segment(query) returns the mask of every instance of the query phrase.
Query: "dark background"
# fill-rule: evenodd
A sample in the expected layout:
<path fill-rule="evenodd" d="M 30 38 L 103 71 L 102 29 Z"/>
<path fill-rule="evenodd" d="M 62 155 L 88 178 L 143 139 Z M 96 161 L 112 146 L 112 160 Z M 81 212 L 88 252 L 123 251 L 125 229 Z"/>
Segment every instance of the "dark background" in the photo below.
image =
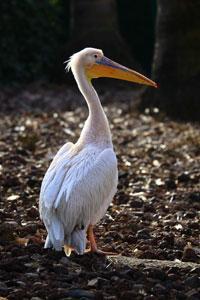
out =
<path fill-rule="evenodd" d="M 200 0 L 189 1 L 143 0 L 138 1 L 128 0 L 47 0 L 0 1 L 0 87 L 6 87 L 19 86 L 23 87 L 31 83 L 39 82 L 71 85 L 73 81 L 65 73 L 63 63 L 73 53 L 87 46 L 102 48 L 107 56 L 139 71 L 148 76 L 152 77 L 159 85 L 159 90 L 146 89 L 141 96 L 139 108 L 143 110 L 148 107 L 158 107 L 173 118 L 185 120 L 199 121 L 200 113 L 199 97 L 200 65 Z"/>
<path fill-rule="evenodd" d="M 73 18 L 70 14 L 70 0 L 43 0 L 45 1 L 25 0 L 20 1 L 14 0 L 9 1 L 2 1 L 0 4 L 1 17 L 0 22 L 0 55 L 1 59 L 0 78 L 1 84 L 21 83 L 34 81 L 40 79 L 45 79 L 53 81 L 58 81 L 55 75 L 57 69 L 60 69 L 60 64 L 62 64 L 63 53 L 67 46 L 73 38 L 70 34 L 70 18 Z M 156 13 L 156 1 L 141 0 L 143 1 L 117 0 L 117 10 L 119 25 L 119 30 L 130 48 L 131 53 L 142 66 L 146 73 L 150 74 L 154 40 L 154 29 Z M 74 49 L 75 52 L 80 49 Z"/>

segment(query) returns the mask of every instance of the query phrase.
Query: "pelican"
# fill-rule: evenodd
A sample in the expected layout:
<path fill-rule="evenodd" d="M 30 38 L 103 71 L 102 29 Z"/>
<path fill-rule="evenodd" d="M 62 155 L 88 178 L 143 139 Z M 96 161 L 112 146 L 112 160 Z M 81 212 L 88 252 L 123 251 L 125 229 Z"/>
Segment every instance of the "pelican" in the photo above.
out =
<path fill-rule="evenodd" d="M 117 161 L 112 142 L 111 134 L 108 121 L 98 96 L 91 82 L 92 79 L 102 77 L 109 77 L 152 86 L 156 88 L 156 83 L 142 75 L 115 62 L 104 56 L 102 50 L 91 48 L 86 48 L 81 51 L 71 56 L 67 63 L 67 70 L 71 70 L 77 83 L 79 89 L 86 101 L 89 110 L 89 114 L 78 140 L 75 144 L 68 142 L 62 146 L 55 156 L 48 169 L 42 182 L 39 204 L 40 216 L 44 223 L 48 233 L 45 243 L 45 248 L 53 248 L 57 251 L 61 251 L 64 246 L 65 255 L 70 256 L 72 250 L 81 256 L 86 250 L 87 238 L 90 244 L 90 251 L 100 253 L 107 254 L 106 252 L 100 251 L 97 247 L 93 230 L 94 225 L 97 224 L 104 215 L 114 196 L 117 190 L 118 176 Z"/>

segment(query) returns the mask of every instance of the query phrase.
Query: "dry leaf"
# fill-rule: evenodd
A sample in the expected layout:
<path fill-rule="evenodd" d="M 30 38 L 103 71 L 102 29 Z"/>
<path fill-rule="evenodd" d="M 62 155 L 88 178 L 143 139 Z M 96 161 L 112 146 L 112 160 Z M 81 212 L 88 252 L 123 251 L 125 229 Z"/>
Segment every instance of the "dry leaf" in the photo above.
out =
<path fill-rule="evenodd" d="M 93 278 L 95 279 L 91 279 L 88 283 L 87 285 L 91 287 L 95 286 L 97 284 L 98 280 L 98 278 Z"/>
<path fill-rule="evenodd" d="M 37 229 L 36 233 L 34 234 L 36 235 L 31 236 L 30 239 L 33 243 L 38 244 L 42 244 L 44 242 L 43 238 L 44 230 Z"/>
<path fill-rule="evenodd" d="M 23 238 L 17 237 L 15 240 L 16 244 L 20 245 L 21 246 L 27 246 L 28 242 L 29 242 L 29 238 Z"/>
<path fill-rule="evenodd" d="M 21 197 L 18 195 L 12 195 L 8 197 L 7 200 L 9 201 L 13 201 L 18 199 Z"/>

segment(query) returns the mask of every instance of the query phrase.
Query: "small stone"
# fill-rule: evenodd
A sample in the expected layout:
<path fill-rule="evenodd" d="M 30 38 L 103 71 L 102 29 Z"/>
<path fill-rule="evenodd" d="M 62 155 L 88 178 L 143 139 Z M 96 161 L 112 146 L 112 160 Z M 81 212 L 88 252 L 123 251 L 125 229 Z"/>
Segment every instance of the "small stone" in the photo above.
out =
<path fill-rule="evenodd" d="M 90 280 L 87 285 L 90 287 L 92 287 L 97 286 L 98 282 L 98 278 L 94 278 Z"/>
<path fill-rule="evenodd" d="M 42 285 L 44 285 L 40 282 L 38 281 L 33 283 L 33 287 L 37 288 L 41 288 Z"/>
<path fill-rule="evenodd" d="M 60 263 L 66 265 L 68 265 L 70 261 L 67 257 L 63 257 L 60 259 Z"/>
<path fill-rule="evenodd" d="M 159 178 L 155 180 L 155 184 L 158 186 L 163 186 L 164 184 L 164 183 L 161 178 Z"/>
<path fill-rule="evenodd" d="M 165 287 L 159 283 L 157 283 L 154 287 L 153 289 L 156 294 L 162 294 L 166 292 L 167 291 Z"/>
<path fill-rule="evenodd" d="M 129 200 L 129 195 L 124 193 L 125 192 L 119 192 L 117 196 L 115 201 L 116 201 L 117 204 L 126 204 Z"/>
<path fill-rule="evenodd" d="M 186 172 L 182 173 L 182 174 L 178 176 L 178 181 L 180 182 L 184 182 L 185 183 L 189 181 L 190 180 L 190 176 L 188 172 Z"/>
<path fill-rule="evenodd" d="M 151 204 L 145 204 L 143 209 L 145 213 L 146 212 L 150 212 L 154 213 L 155 211 L 155 209 L 153 205 Z"/>
<path fill-rule="evenodd" d="M 192 288 L 196 288 L 200 287 L 200 278 L 196 275 L 188 277 L 185 281 L 186 286 L 190 286 Z"/>
<path fill-rule="evenodd" d="M 27 287 L 26 286 L 25 282 L 21 281 L 16 281 L 17 284 L 23 288 L 23 287 Z"/>
<path fill-rule="evenodd" d="M 35 218 L 39 216 L 38 210 L 36 206 L 33 206 L 27 210 L 27 213 L 30 217 Z"/>
<path fill-rule="evenodd" d="M 21 197 L 18 195 L 12 195 L 8 197 L 7 200 L 10 201 L 14 201 L 19 199 Z"/>
<path fill-rule="evenodd" d="M 5 283 L 0 281 L 0 295 L 5 296 L 7 296 L 9 292 L 9 289 Z"/>
<path fill-rule="evenodd" d="M 129 291 L 126 291 L 122 292 L 119 299 L 128 300 L 132 299 L 136 299 L 137 293 L 133 290 Z"/>
<path fill-rule="evenodd" d="M 129 243 L 133 243 L 131 244 L 136 243 L 136 237 L 134 235 L 130 234 L 129 233 L 126 237 L 126 241 Z"/>
<path fill-rule="evenodd" d="M 72 289 L 68 291 L 67 294 L 68 297 L 77 298 L 79 299 L 84 297 L 90 299 L 95 299 L 95 295 L 94 292 L 85 290 L 83 289 Z"/>
<path fill-rule="evenodd" d="M 119 174 L 119 178 L 127 178 L 128 176 L 128 172 L 122 171 L 120 169 Z"/>
<path fill-rule="evenodd" d="M 176 188 L 176 184 L 174 180 L 172 179 L 167 179 L 166 181 L 165 179 L 165 184 L 167 189 L 175 189 Z"/>
<path fill-rule="evenodd" d="M 118 281 L 119 279 L 119 277 L 117 276 L 112 276 L 111 279 L 111 281 Z"/>
<path fill-rule="evenodd" d="M 9 296 L 12 296 L 8 299 L 23 299 L 26 297 L 24 297 L 26 293 L 26 291 L 22 289 L 15 289 L 11 292 L 13 293 Z"/>
<path fill-rule="evenodd" d="M 196 215 L 196 212 L 194 211 L 190 211 L 186 212 L 183 216 L 187 218 L 194 219 Z"/>
<path fill-rule="evenodd" d="M 88 286 L 91 287 L 96 287 L 104 285 L 104 284 L 109 282 L 107 279 L 99 277 L 95 277 L 97 278 L 94 278 L 88 281 Z"/>
<path fill-rule="evenodd" d="M 148 267 L 143 270 L 148 273 L 148 277 L 161 280 L 165 280 L 167 276 L 165 272 L 162 270 L 158 268 L 154 267 Z"/>
<path fill-rule="evenodd" d="M 138 284 L 134 284 L 134 292 L 136 290 L 140 291 L 144 290 L 144 285 L 142 284 L 136 283 Z"/>
<path fill-rule="evenodd" d="M 0 289 L 3 288 L 7 288 L 7 286 L 4 282 L 0 281 Z"/>
<path fill-rule="evenodd" d="M 135 199 L 136 200 L 131 200 L 130 202 L 130 206 L 133 208 L 141 208 L 143 206 L 144 202 L 142 200 L 138 199 L 137 200 Z"/>
<path fill-rule="evenodd" d="M 198 202 L 199 204 L 200 200 L 200 192 L 192 192 L 189 197 L 190 202 Z"/>
<path fill-rule="evenodd" d="M 147 296 L 143 299 L 146 300 L 157 300 L 157 298 L 152 294 L 151 294 Z"/>
<path fill-rule="evenodd" d="M 168 276 L 168 277 L 171 281 L 175 281 L 178 280 L 179 276 L 178 275 L 173 273 L 169 273 Z"/>
<path fill-rule="evenodd" d="M 164 237 L 164 241 L 166 241 L 169 247 L 170 245 L 172 247 L 174 245 L 175 237 L 173 233 L 170 233 Z"/>
<path fill-rule="evenodd" d="M 199 291 L 198 293 L 197 289 L 193 289 L 189 290 L 186 294 L 186 296 L 189 298 L 187 299 L 194 300 L 198 300 L 199 298 Z"/>
<path fill-rule="evenodd" d="M 18 227 L 18 223 L 14 221 L 8 221 L 3 224 L 8 224 L 6 225 L 13 227 L 11 228 L 16 229 Z"/>
<path fill-rule="evenodd" d="M 188 243 L 184 248 L 182 259 L 182 261 L 183 261 L 187 262 L 186 261 L 196 262 L 200 259 L 199 258 L 195 251 L 192 247 L 190 243 Z"/>
<path fill-rule="evenodd" d="M 136 236 L 138 239 L 146 239 L 144 240 L 149 239 L 151 238 L 150 234 L 147 229 L 143 228 L 145 229 L 138 230 Z"/>
<path fill-rule="evenodd" d="M 26 275 L 25 273 L 26 277 L 33 279 L 38 279 L 39 275 L 36 273 L 26 273 Z"/>
<path fill-rule="evenodd" d="M 138 258 L 142 258 L 143 256 L 143 251 L 137 248 L 135 249 L 134 250 L 134 256 Z"/>

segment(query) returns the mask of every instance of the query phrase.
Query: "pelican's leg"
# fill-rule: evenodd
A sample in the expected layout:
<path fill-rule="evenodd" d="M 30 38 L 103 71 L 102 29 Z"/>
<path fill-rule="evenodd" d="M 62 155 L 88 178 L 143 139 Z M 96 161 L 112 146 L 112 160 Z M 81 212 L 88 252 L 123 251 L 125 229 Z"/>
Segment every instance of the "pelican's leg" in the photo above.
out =
<path fill-rule="evenodd" d="M 118 255 L 118 253 L 110 252 L 106 252 L 98 249 L 97 246 L 93 230 L 94 225 L 93 227 L 93 225 L 89 225 L 87 232 L 89 241 L 90 243 L 90 247 L 89 252 L 105 255 Z"/>
<path fill-rule="evenodd" d="M 87 233 L 88 233 L 88 237 L 90 244 L 90 251 L 93 252 L 97 252 L 98 248 L 97 250 L 97 246 L 95 238 L 93 229 L 93 225 L 89 225 Z"/>

